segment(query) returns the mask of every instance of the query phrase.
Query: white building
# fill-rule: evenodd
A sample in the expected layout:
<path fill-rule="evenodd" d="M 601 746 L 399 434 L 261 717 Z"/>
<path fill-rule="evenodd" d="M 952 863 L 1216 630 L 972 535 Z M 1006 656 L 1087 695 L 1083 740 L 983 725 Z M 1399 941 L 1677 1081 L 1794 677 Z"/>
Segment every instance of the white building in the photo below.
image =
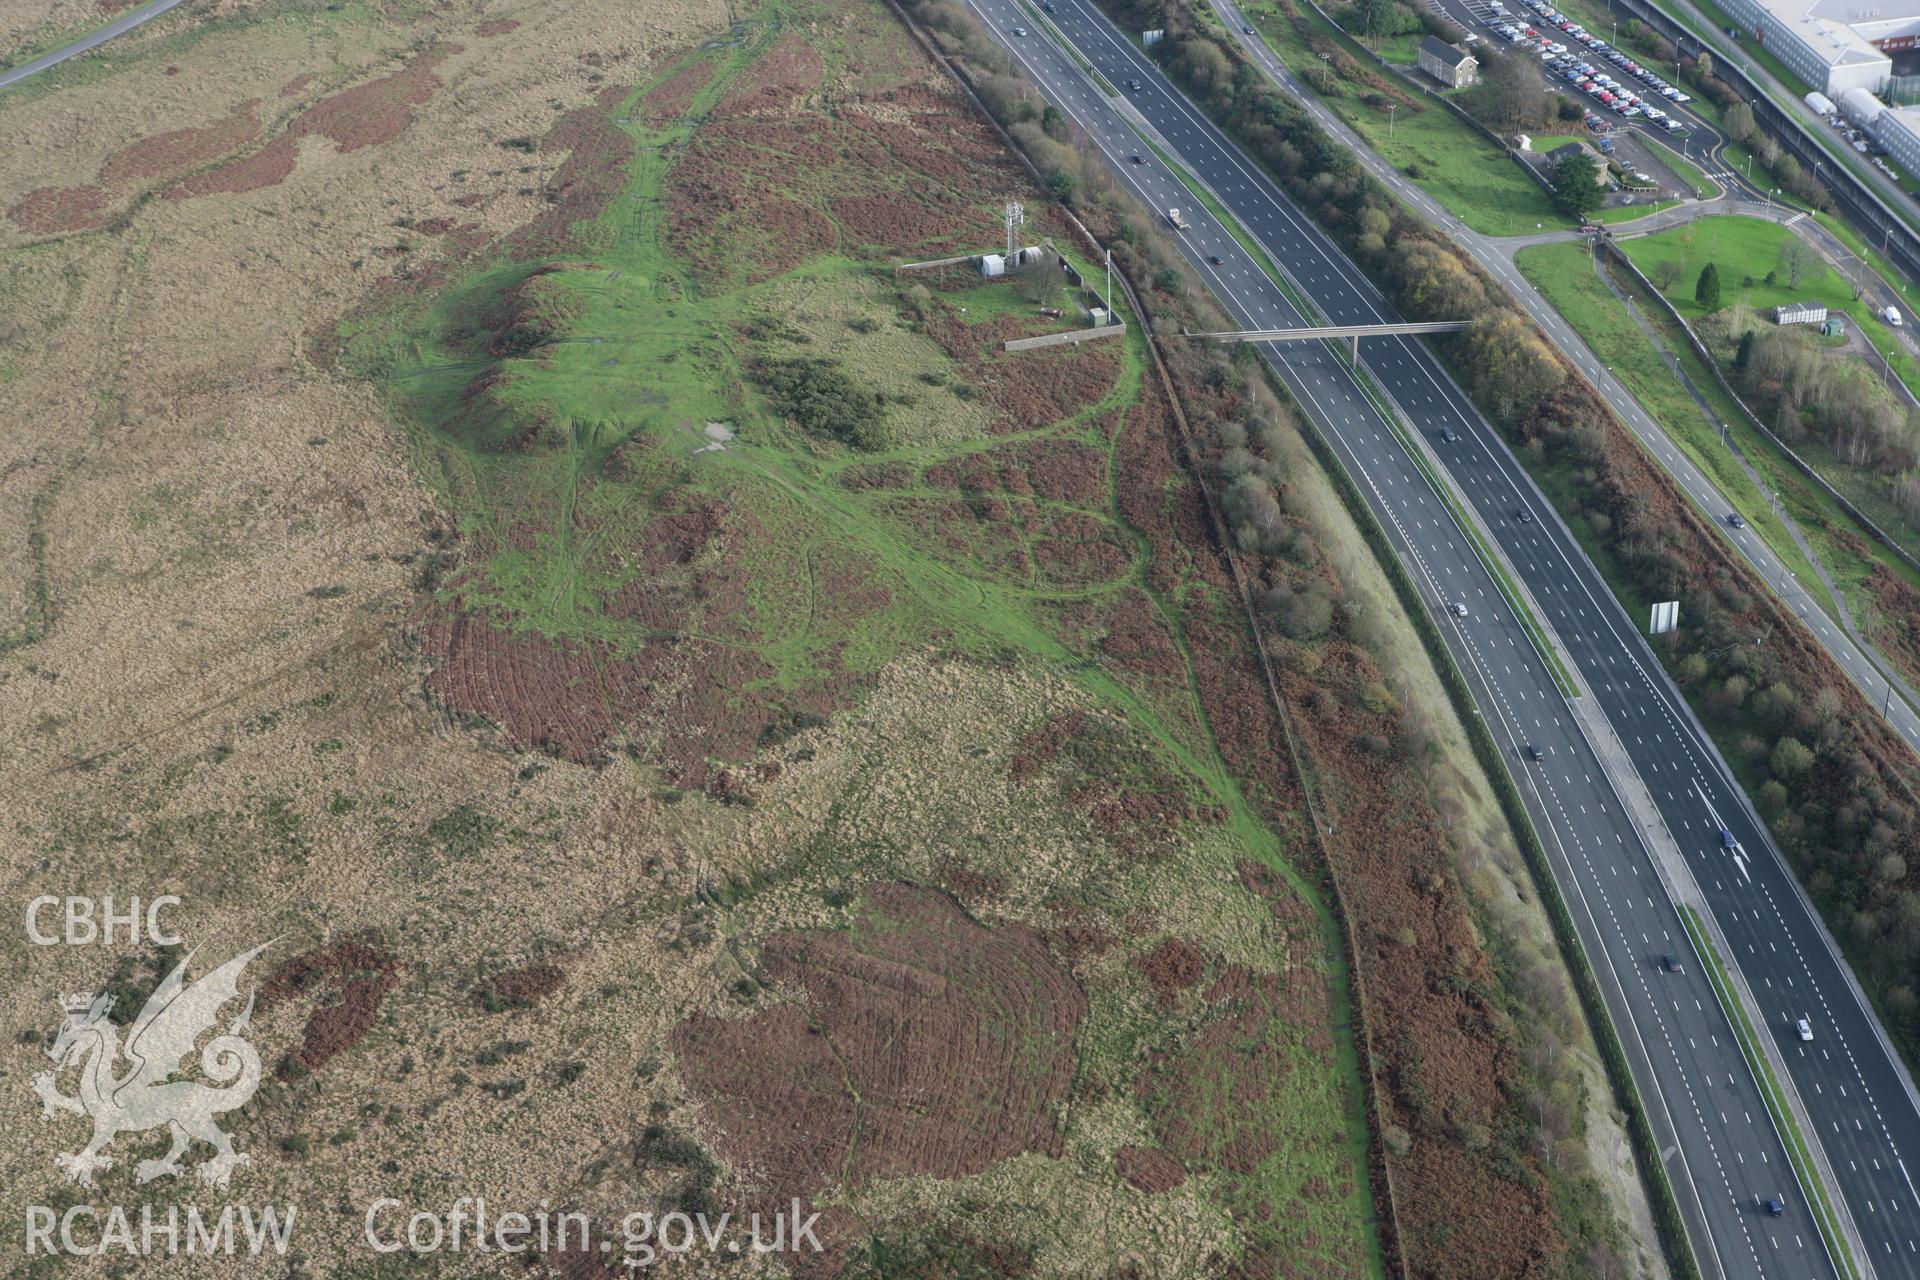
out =
<path fill-rule="evenodd" d="M 1821 324 L 1827 319 L 1828 309 L 1825 305 L 1817 302 L 1798 302 L 1774 307 L 1774 317 L 1778 325 L 1806 324 Z"/>
<path fill-rule="evenodd" d="M 1740 27 L 1757 39 L 1812 88 L 1833 99 L 1854 86 L 1878 92 L 1893 73 L 1889 53 L 1920 45 L 1920 0 L 1889 0 L 1881 7 L 1864 0 L 1725 0 L 1725 9 Z"/>

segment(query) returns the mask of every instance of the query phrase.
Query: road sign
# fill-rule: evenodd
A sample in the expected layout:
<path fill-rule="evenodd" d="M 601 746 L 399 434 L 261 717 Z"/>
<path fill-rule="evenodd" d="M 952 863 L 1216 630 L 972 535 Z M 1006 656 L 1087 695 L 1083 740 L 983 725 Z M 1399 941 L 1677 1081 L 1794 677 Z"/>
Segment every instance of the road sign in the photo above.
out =
<path fill-rule="evenodd" d="M 1652 607 L 1649 635 L 1657 635 L 1672 631 L 1677 628 L 1679 605 L 1677 601 L 1656 603 Z"/>

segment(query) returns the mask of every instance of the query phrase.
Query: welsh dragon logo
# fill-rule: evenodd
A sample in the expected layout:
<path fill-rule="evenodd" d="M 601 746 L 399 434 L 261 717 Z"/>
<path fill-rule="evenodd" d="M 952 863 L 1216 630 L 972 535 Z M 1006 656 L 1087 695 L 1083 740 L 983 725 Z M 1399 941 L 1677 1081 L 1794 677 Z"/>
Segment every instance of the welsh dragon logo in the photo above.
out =
<path fill-rule="evenodd" d="M 58 1154 L 55 1161 L 74 1183 L 91 1187 L 94 1173 L 115 1163 L 101 1152 L 119 1135 L 169 1127 L 172 1146 L 162 1158 L 139 1161 L 134 1175 L 139 1183 L 182 1173 L 180 1158 L 195 1139 L 213 1146 L 216 1154 L 195 1170 L 203 1182 L 225 1187 L 234 1168 L 251 1162 L 249 1156 L 234 1151 L 231 1140 L 213 1118 L 246 1104 L 260 1084 L 261 1062 L 254 1048 L 241 1035 L 254 1009 L 251 993 L 245 1009 L 201 1050 L 198 1066 L 206 1081 L 172 1079 L 204 1032 L 214 1027 L 222 1007 L 237 997 L 240 973 L 270 942 L 238 956 L 190 985 L 184 980 L 190 953 L 164 978 L 128 1029 L 123 1048 L 118 1029 L 108 1018 L 112 995 L 63 997 L 67 1018 L 48 1054 L 59 1066 L 35 1075 L 31 1084 L 49 1120 L 64 1112 L 92 1118 L 93 1137 L 80 1152 Z M 58 1072 L 77 1065 L 81 1074 L 76 1097 L 58 1092 Z M 123 1073 L 115 1074 L 123 1055 L 128 1065 Z"/>

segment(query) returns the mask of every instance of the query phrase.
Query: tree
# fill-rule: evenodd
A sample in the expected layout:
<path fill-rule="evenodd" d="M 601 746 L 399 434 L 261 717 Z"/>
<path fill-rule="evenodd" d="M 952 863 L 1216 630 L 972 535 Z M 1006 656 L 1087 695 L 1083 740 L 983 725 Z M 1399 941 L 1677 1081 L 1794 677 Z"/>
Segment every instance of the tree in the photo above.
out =
<path fill-rule="evenodd" d="M 1790 779 L 1803 773 L 1812 766 L 1814 759 L 1813 752 L 1794 737 L 1782 737 L 1774 746 L 1769 761 L 1772 771 L 1777 777 Z"/>
<path fill-rule="evenodd" d="M 1695 294 L 1695 301 L 1710 313 L 1721 308 L 1721 288 L 1720 277 L 1716 265 L 1710 262 L 1702 269 L 1696 285 Z"/>
<path fill-rule="evenodd" d="M 1362 34 L 1376 36 L 1386 34 L 1393 23 L 1393 0 L 1355 0 L 1356 15 Z"/>
<path fill-rule="evenodd" d="M 1695 61 L 1696 72 L 1702 79 L 1709 78 L 1714 74 L 1715 65 L 1710 51 L 1702 50 L 1698 55 Z"/>
<path fill-rule="evenodd" d="M 1496 54 L 1489 51 L 1481 68 L 1480 86 L 1470 101 L 1484 122 L 1497 131 L 1512 132 L 1536 128 L 1546 122 L 1548 102 L 1538 58 L 1521 54 Z"/>
<path fill-rule="evenodd" d="M 1590 155 L 1583 149 L 1576 154 L 1570 154 L 1556 163 L 1551 179 L 1551 197 L 1555 205 L 1570 216 L 1582 219 L 1601 205 L 1605 193 L 1596 180 L 1596 167 Z"/>
<path fill-rule="evenodd" d="M 1751 106 L 1744 102 L 1737 102 L 1724 113 L 1724 122 L 1727 133 L 1736 141 L 1744 142 L 1754 135 L 1756 126 Z"/>
<path fill-rule="evenodd" d="M 1812 247 L 1798 236 L 1789 233 L 1780 245 L 1777 257 L 1778 269 L 1786 274 L 1790 288 L 1799 289 L 1804 281 L 1810 284 L 1818 280 L 1821 270 L 1821 261 Z"/>
<path fill-rule="evenodd" d="M 1751 359 L 1755 341 L 1755 331 L 1750 329 L 1742 335 L 1738 345 L 1734 361 L 1735 371 L 1744 372 L 1747 368 Z"/>

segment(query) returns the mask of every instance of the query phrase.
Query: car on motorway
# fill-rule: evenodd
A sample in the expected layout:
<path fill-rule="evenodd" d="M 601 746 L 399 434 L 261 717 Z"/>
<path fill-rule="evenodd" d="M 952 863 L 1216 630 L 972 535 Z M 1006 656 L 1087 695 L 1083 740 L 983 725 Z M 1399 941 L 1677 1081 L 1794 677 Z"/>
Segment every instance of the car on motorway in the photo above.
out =
<path fill-rule="evenodd" d="M 1736 847 L 1737 843 L 1731 831 L 1723 827 L 1719 831 L 1720 847 L 1724 850 L 1732 850 Z"/>
<path fill-rule="evenodd" d="M 1443 428 L 1440 433 L 1440 439 L 1446 443 L 1452 443 L 1456 441 L 1458 437 L 1454 431 L 1450 428 Z"/>
<path fill-rule="evenodd" d="M 1255 34 L 1255 29 L 1250 25 L 1243 25 L 1242 29 L 1242 33 L 1250 36 Z"/>
<path fill-rule="evenodd" d="M 1456 602 L 1451 607 L 1454 616 L 1461 618 L 1465 618 L 1469 616 L 1469 611 L 1466 604 L 1462 602 Z"/>
<path fill-rule="evenodd" d="M 1746 527 L 1744 519 L 1736 512 L 1731 512 L 1726 517 L 1726 523 L 1731 527 L 1737 529 L 1742 529 Z"/>
<path fill-rule="evenodd" d="M 1520 508 L 1517 512 L 1515 517 L 1518 522 L 1522 524 L 1530 524 L 1534 520 L 1530 510 L 1525 508 Z"/>
<path fill-rule="evenodd" d="M 1144 157 L 1138 154 L 1134 154 L 1129 157 L 1131 163 L 1135 165 L 1144 165 Z"/>
<path fill-rule="evenodd" d="M 1783 1201 L 1777 1197 L 1769 1197 L 1763 1200 L 1763 1210 L 1769 1217 L 1778 1217 L 1783 1216 L 1785 1209 Z"/>
<path fill-rule="evenodd" d="M 1222 265 L 1222 258 L 1218 255 L 1209 255 L 1208 259 L 1209 265 L 1218 266 Z"/>
<path fill-rule="evenodd" d="M 1796 1023 L 1796 1029 L 1799 1040 L 1803 1042 L 1812 1042 L 1814 1036 L 1809 1017 L 1803 1016 Z"/>
<path fill-rule="evenodd" d="M 1011 32 L 1014 36 L 1023 38 L 1028 36 L 1029 32 L 1027 28 L 1022 26 L 1016 26 L 1011 29 Z"/>
<path fill-rule="evenodd" d="M 1528 758 L 1533 761 L 1538 762 L 1543 759 L 1543 752 L 1536 744 L 1528 743 L 1525 749 Z"/>
<path fill-rule="evenodd" d="M 1683 965 L 1676 955 L 1669 953 L 1661 956 L 1661 963 L 1664 970 L 1670 973 L 1684 973 Z"/>
<path fill-rule="evenodd" d="M 1142 87 L 1142 82 L 1137 79 L 1131 79 L 1127 81 L 1127 88 L 1132 91 L 1139 91 Z"/>

